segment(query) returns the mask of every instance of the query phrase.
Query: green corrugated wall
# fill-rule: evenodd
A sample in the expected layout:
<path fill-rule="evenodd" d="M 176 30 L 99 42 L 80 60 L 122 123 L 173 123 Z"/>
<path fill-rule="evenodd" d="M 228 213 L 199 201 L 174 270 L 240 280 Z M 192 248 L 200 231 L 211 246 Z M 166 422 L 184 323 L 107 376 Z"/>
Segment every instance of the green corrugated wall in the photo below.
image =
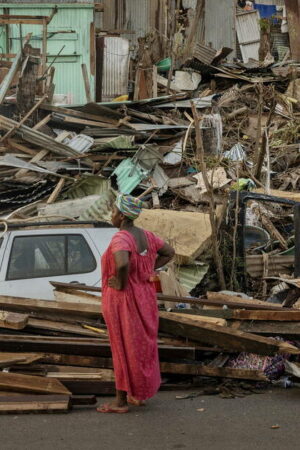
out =
<path fill-rule="evenodd" d="M 65 46 L 62 52 L 53 65 L 55 68 L 55 75 L 54 80 L 55 86 L 55 94 L 63 94 L 68 95 L 69 103 L 74 104 L 79 104 L 86 103 L 86 99 L 81 68 L 82 63 L 86 64 L 90 76 L 91 92 L 93 98 L 95 90 L 94 81 L 94 76 L 90 75 L 90 23 L 94 21 L 94 4 L 57 4 L 58 11 L 48 26 L 48 34 L 47 57 L 48 65 L 53 60 L 54 56 L 58 54 L 64 44 Z M 5 8 L 9 8 L 9 14 L 18 15 L 49 16 L 56 3 L 50 4 L 5 4 Z M 15 53 L 20 49 L 19 34 L 20 36 L 19 25 L 10 25 L 10 49 L 5 49 L 5 27 L 0 27 L 0 53 L 4 52 Z M 22 37 L 32 31 L 31 46 L 41 48 L 42 44 L 42 27 L 39 25 L 22 25 Z M 71 33 L 50 34 L 59 31 L 74 31 Z M 3 14 L 3 7 L 0 7 L 0 14 Z"/>

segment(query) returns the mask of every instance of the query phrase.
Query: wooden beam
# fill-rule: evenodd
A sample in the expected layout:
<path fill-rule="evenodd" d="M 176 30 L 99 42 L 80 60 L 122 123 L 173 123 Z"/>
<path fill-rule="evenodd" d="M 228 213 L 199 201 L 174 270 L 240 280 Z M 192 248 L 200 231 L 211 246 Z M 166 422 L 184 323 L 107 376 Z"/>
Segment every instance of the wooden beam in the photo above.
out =
<path fill-rule="evenodd" d="M 65 183 L 65 179 L 63 178 L 61 178 L 58 182 L 56 186 L 51 194 L 48 199 L 46 203 L 49 204 L 55 202 L 59 195 L 61 191 L 62 190 Z"/>
<path fill-rule="evenodd" d="M 21 48 L 19 52 L 17 54 L 9 71 L 2 82 L 0 86 L 0 104 L 4 101 L 5 97 L 16 74 L 19 69 L 21 63 L 23 52 L 23 48 Z M 31 33 L 27 35 L 26 36 L 24 42 L 24 46 L 28 43 L 31 37 L 32 33 Z M 1 18 L 0 20 L 0 25 L 1 23 Z"/>
<path fill-rule="evenodd" d="M 6 311 L 0 311 L 0 327 L 5 328 L 19 330 L 25 328 L 28 322 L 29 315 L 27 314 L 14 313 Z"/>
<path fill-rule="evenodd" d="M 240 320 L 248 320 L 269 321 L 267 320 L 274 321 L 300 321 L 300 310 L 290 311 L 269 311 L 253 310 L 249 311 L 245 310 L 234 310 L 232 313 L 232 318 Z"/>
<path fill-rule="evenodd" d="M 159 330 L 177 336 L 184 337 L 199 342 L 211 345 L 215 345 L 229 351 L 247 352 L 251 352 L 264 355 L 271 355 L 282 352 L 300 354 L 300 350 L 293 346 L 286 343 L 280 343 L 273 339 L 254 335 L 237 330 L 212 324 L 205 323 L 200 321 L 183 317 L 176 317 L 175 313 L 160 312 L 160 323 Z"/>
<path fill-rule="evenodd" d="M 246 309 L 277 310 L 282 311 L 283 307 L 268 303 L 253 299 L 245 300 L 239 297 L 217 293 L 208 293 L 208 299 L 199 298 L 183 297 L 159 294 L 157 296 L 157 300 L 167 301 L 175 303 L 184 303 L 200 305 L 221 306 L 226 305 L 230 308 L 236 308 L 240 309 L 242 307 Z M 71 289 L 73 293 L 76 290 L 80 291 L 101 292 L 101 288 L 93 286 L 56 282 L 50 282 L 57 290 L 65 290 L 66 292 Z M 285 311 L 290 309 L 285 308 Z"/>
<path fill-rule="evenodd" d="M 14 413 L 15 414 L 34 412 L 67 412 L 70 408 L 70 395 L 24 395 L 20 394 L 12 396 L 6 395 L 0 395 L 0 414 Z"/>
<path fill-rule="evenodd" d="M 99 318 L 101 313 L 101 309 L 100 305 L 90 304 L 72 303 L 66 302 L 65 304 L 61 302 L 51 301 L 38 300 L 27 298 L 23 298 L 4 296 L 0 296 L 0 308 L 4 308 L 7 310 L 21 311 L 52 312 L 60 312 L 70 314 L 74 313 L 82 315 L 82 320 L 85 317 L 92 317 Z"/>
<path fill-rule="evenodd" d="M 58 381 L 54 379 L 47 379 L 43 377 L 23 375 L 20 374 L 0 372 L 0 389 L 5 390 L 10 390 L 16 392 L 25 392 L 45 394 L 57 394 L 70 395 L 70 392 Z"/>
<path fill-rule="evenodd" d="M 82 74 L 84 82 L 86 97 L 88 103 L 90 103 L 93 101 L 92 99 L 90 85 L 87 68 L 85 63 L 83 63 L 82 65 L 81 63 L 82 73 Z"/>
<path fill-rule="evenodd" d="M 2 142 L 6 140 L 9 137 L 24 123 L 28 120 L 28 119 L 39 106 L 47 97 L 47 95 L 44 95 L 28 112 L 21 120 L 20 122 L 19 122 L 10 129 L 12 130 L 7 131 L 7 132 L 0 140 L 0 142 Z"/>
<path fill-rule="evenodd" d="M 31 353 L 26 353 L 20 352 L 16 353 L 6 352 L 0 352 L 0 363 L 1 367 L 8 367 L 16 364 L 19 362 L 23 365 L 25 365 L 30 364 L 39 360 L 42 358 L 43 354 Z M 17 363 L 15 359 L 20 359 Z"/>
<path fill-rule="evenodd" d="M 186 375 L 201 376 L 216 377 L 238 379 L 250 380 L 263 381 L 268 381 L 267 377 L 264 375 L 263 371 L 257 370 L 239 369 L 219 367 L 213 367 L 205 366 L 198 364 L 179 364 L 173 363 L 163 362 L 160 363 L 161 373 L 177 374 Z"/>
<path fill-rule="evenodd" d="M 59 114 L 63 114 L 68 116 L 81 118 L 85 119 L 89 119 L 97 122 L 106 122 L 109 124 L 117 126 L 118 122 L 117 120 L 107 117 L 102 114 L 103 115 L 92 114 L 60 106 L 50 105 L 52 104 L 42 103 L 44 104 L 40 105 L 40 109 L 47 111 L 55 112 Z"/>

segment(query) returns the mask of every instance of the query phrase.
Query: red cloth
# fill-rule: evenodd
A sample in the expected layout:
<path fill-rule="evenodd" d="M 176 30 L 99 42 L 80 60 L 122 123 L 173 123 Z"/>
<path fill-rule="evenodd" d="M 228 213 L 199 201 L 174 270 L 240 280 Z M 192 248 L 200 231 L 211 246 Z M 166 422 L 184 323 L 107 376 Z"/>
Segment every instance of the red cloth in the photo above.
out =
<path fill-rule="evenodd" d="M 138 253 L 135 238 L 128 232 L 124 230 L 116 233 L 102 259 L 102 312 L 108 329 L 111 346 L 116 384 L 116 389 L 124 391 L 138 400 L 145 400 L 153 396 L 158 390 L 161 383 L 157 343 L 158 325 L 158 310 L 154 283 L 149 282 L 149 278 L 153 273 L 158 250 L 164 245 L 163 241 L 151 232 L 144 231 L 148 244 L 147 254 L 143 255 Z M 121 291 L 108 287 L 108 279 L 116 274 L 113 253 L 122 250 L 130 252 L 130 261 L 128 285 L 125 290 Z"/>

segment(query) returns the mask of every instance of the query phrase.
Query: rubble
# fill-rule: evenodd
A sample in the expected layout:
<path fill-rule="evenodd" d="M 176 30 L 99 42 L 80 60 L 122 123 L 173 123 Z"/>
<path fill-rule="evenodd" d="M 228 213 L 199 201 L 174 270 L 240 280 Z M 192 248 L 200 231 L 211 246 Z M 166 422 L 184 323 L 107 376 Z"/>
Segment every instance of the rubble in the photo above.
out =
<path fill-rule="evenodd" d="M 23 37 L 20 50 L 15 56 L 0 58 L 0 212 L 5 234 L 5 224 L 42 221 L 50 225 L 53 220 L 110 221 L 110 208 L 117 192 L 135 195 L 149 204 L 137 221 L 138 225 L 158 234 L 176 249 L 175 265 L 160 273 L 161 286 L 160 307 L 169 310 L 160 312 L 160 348 L 162 373 L 167 376 L 214 377 L 267 381 L 271 379 L 265 370 L 239 365 L 214 362 L 215 355 L 257 354 L 272 358 L 279 354 L 298 355 L 299 315 L 298 309 L 300 265 L 299 179 L 300 89 L 299 31 L 295 24 L 300 11 L 292 0 L 285 0 L 286 16 L 275 8 L 277 20 L 259 4 L 237 2 L 236 27 L 238 42 L 237 48 L 214 48 L 198 36 L 197 25 L 204 12 L 204 2 L 198 0 L 194 9 L 180 2 L 168 31 L 167 45 L 155 31 L 140 38 L 129 63 L 129 41 L 122 37 L 122 48 L 127 49 L 122 64 L 122 89 L 113 101 L 97 102 L 92 94 L 86 63 L 81 66 L 87 104 L 55 104 L 55 68 L 47 59 L 44 33 L 42 49 L 34 48 L 32 32 Z M 34 393 L 30 402 L 22 395 L 19 400 L 22 410 L 32 410 L 32 405 L 43 410 L 68 410 L 76 394 L 101 394 L 113 392 L 113 377 L 108 340 L 103 322 L 99 316 L 100 297 L 57 286 L 58 300 L 47 305 L 41 300 L 0 297 L 1 366 L 9 369 L 0 380 L 2 389 Z M 40 404 L 36 395 L 42 392 L 29 386 L 43 386 L 44 376 L 54 378 L 48 397 Z M 17 411 L 14 399 L 5 400 L 0 394 L 0 411 Z M 225 289 L 248 294 L 249 300 L 223 293 Z M 106 55 L 102 70 L 107 83 L 110 56 Z M 279 45 L 274 37 L 276 33 L 281 33 L 290 47 Z M 286 361 L 286 367 L 293 374 L 300 372 L 295 362 Z M 43 23 L 45 28 L 59 11 L 56 7 Z M 295 345 L 273 338 L 278 336 L 295 341 Z M 18 19 L 3 15 L 1 24 Z M 13 335 L 2 333 L 6 328 L 15 330 Z M 162 67 L 162 61 L 170 65 L 166 72 Z M 129 78 L 135 87 L 126 88 Z M 68 93 L 56 93 L 62 98 Z"/>

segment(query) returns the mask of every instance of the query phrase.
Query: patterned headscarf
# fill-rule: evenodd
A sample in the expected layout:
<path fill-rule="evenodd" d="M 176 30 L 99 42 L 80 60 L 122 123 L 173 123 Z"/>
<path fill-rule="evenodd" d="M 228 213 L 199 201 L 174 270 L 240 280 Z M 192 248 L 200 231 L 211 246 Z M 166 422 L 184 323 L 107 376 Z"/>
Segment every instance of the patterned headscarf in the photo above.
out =
<path fill-rule="evenodd" d="M 142 207 L 143 208 L 144 204 L 142 201 L 130 195 L 119 194 L 117 197 L 116 201 L 116 205 L 119 210 L 123 214 L 131 220 L 133 220 L 137 219 L 141 212 Z"/>

